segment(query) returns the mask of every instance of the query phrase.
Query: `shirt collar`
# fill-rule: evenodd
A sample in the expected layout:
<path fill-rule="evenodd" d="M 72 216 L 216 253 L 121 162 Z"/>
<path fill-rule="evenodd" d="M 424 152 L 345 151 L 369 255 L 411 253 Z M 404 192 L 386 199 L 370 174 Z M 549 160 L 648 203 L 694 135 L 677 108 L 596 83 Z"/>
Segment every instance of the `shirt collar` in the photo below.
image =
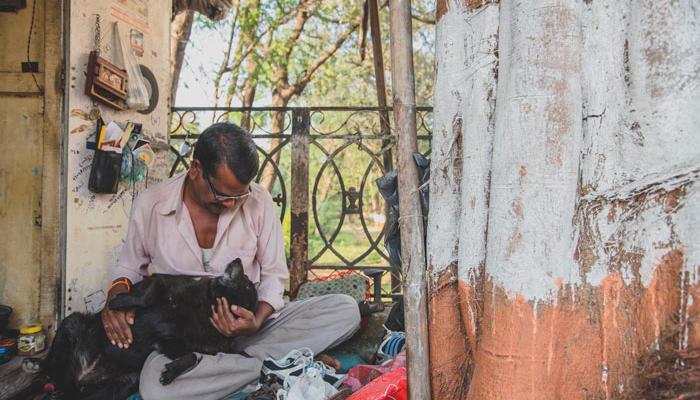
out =
<path fill-rule="evenodd" d="M 182 206 L 184 186 L 186 179 L 187 173 L 185 172 L 173 178 L 171 183 L 173 186 L 172 190 L 170 190 L 168 196 L 163 204 L 160 209 L 160 213 L 163 215 L 168 215 L 172 213 L 178 213 Z"/>

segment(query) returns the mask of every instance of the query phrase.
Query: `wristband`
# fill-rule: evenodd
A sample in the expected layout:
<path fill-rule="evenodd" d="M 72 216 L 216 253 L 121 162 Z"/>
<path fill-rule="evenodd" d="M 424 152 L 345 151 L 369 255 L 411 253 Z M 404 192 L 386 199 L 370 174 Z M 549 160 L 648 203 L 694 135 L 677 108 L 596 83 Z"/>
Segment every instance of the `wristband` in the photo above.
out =
<path fill-rule="evenodd" d="M 126 286 L 128 291 L 130 292 L 132 286 L 130 282 L 127 278 L 121 278 L 114 281 L 113 282 L 110 287 L 108 291 L 108 293 L 112 291 L 112 289 L 118 285 L 122 284 Z"/>

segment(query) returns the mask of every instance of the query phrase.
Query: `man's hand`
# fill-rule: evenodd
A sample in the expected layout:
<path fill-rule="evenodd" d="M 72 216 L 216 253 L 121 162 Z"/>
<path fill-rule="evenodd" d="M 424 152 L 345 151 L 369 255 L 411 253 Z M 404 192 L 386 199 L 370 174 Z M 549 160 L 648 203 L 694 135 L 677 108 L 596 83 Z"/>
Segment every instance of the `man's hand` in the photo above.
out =
<path fill-rule="evenodd" d="M 226 337 L 230 337 L 241 334 L 251 334 L 256 332 L 260 329 L 261 323 L 253 312 L 242 307 L 234 305 L 230 306 L 225 298 L 217 298 L 217 305 L 212 307 L 212 314 L 210 321 L 217 331 Z"/>
<path fill-rule="evenodd" d="M 128 288 L 124 285 L 116 285 L 110 292 L 105 305 L 101 313 L 101 319 L 108 339 L 112 344 L 122 348 L 128 348 L 133 341 L 131 326 L 134 322 L 134 310 L 124 311 L 116 311 L 109 309 L 108 304 L 110 300 L 118 294 L 128 292 Z"/>

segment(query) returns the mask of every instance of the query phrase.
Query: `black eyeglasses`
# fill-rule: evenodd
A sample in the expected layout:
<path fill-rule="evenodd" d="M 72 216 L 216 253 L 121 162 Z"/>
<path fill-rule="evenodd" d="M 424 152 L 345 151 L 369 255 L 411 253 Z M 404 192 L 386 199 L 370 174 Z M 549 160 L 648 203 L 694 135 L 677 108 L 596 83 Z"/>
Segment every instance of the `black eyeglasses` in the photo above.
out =
<path fill-rule="evenodd" d="M 243 199 L 247 197 L 251 194 L 250 187 L 247 193 L 232 196 L 224 195 L 218 192 L 214 187 L 206 174 L 203 174 L 204 179 L 208 184 L 212 193 L 217 201 L 238 200 Z"/>

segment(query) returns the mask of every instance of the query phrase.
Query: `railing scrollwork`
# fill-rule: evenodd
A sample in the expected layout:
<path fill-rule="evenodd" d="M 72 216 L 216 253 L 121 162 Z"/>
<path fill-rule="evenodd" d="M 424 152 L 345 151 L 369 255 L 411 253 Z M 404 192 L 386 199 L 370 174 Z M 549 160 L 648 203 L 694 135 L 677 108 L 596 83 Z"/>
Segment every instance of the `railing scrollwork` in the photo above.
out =
<path fill-rule="evenodd" d="M 261 166 L 256 181 L 265 184 L 278 208 L 290 249 L 291 288 L 295 287 L 309 275 L 325 275 L 332 271 L 357 270 L 375 274 L 377 269 L 389 272 L 384 276 L 382 295 L 385 299 L 396 297 L 401 291 L 401 275 L 398 266 L 391 266 L 383 244 L 386 207 L 373 181 L 385 173 L 395 161 L 392 151 L 396 142 L 391 132 L 385 132 L 391 123 L 385 120 L 392 113 L 390 108 L 368 107 L 335 107 L 289 108 L 272 107 L 234 108 L 178 107 L 172 109 L 171 152 L 172 161 L 171 176 L 190 167 L 191 146 L 204 128 L 213 122 L 228 121 L 239 123 L 245 118 L 260 154 Z M 430 152 L 430 140 L 432 121 L 432 107 L 417 107 L 419 150 L 426 154 Z"/>

